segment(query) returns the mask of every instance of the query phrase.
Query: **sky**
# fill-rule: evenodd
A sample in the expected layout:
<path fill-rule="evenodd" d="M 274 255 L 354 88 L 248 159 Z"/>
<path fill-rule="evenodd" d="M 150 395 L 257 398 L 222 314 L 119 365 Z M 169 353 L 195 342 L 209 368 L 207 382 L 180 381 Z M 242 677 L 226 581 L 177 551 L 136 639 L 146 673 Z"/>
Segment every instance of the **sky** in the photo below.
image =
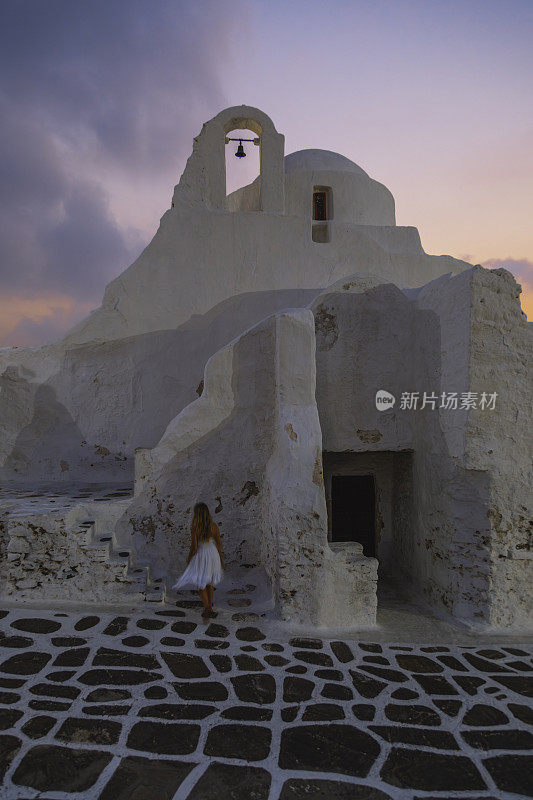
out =
<path fill-rule="evenodd" d="M 202 124 L 227 106 L 246 104 L 262 108 L 285 136 L 285 153 L 305 148 L 323 148 L 345 154 L 394 193 L 397 224 L 418 226 L 425 252 L 450 255 L 492 268 L 506 267 L 522 285 L 522 308 L 533 318 L 533 47 L 533 0 L 261 0 L 91 0 L 1 0 L 0 13 L 0 345 L 39 345 L 55 340 L 101 302 L 105 285 L 129 266 L 154 235 Z M 256 176 L 257 148 L 247 144 L 248 159 L 228 159 L 228 180 L 233 187 Z"/>

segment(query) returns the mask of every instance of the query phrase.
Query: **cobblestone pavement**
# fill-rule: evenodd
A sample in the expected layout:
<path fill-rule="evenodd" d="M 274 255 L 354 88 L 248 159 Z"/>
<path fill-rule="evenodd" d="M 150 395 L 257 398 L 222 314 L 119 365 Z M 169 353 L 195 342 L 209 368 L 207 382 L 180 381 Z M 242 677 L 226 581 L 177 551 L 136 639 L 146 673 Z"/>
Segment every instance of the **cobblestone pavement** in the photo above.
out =
<path fill-rule="evenodd" d="M 1 607 L 0 720 L 0 770 L 3 780 L 0 797 L 21 800 L 29 798 L 123 800 L 305 800 L 369 800 L 533 797 L 532 661 L 525 644 L 408 644 L 291 634 L 249 607 L 254 586 L 229 589 L 216 619 L 202 621 L 197 600 L 178 600 L 176 605 L 115 612 Z"/>

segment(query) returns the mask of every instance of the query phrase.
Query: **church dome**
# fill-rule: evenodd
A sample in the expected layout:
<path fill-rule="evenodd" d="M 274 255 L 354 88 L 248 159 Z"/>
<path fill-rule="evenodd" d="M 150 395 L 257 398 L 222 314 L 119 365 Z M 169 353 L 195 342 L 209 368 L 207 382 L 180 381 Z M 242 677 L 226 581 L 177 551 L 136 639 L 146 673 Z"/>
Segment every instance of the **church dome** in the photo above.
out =
<path fill-rule="evenodd" d="M 391 193 L 384 185 L 373 179 L 362 168 L 345 156 L 328 150 L 318 149 L 305 149 L 291 153 L 284 158 L 285 180 L 285 214 L 309 219 L 315 194 L 327 194 L 327 219 L 339 223 L 351 225 L 384 226 L 395 226 L 394 199 Z"/>
<path fill-rule="evenodd" d="M 361 176 L 368 178 L 368 174 L 360 167 L 348 158 L 338 153 L 332 151 L 319 149 L 304 149 L 292 153 L 286 156 L 284 160 L 286 174 L 292 172 L 314 172 L 323 171 L 334 172 L 355 173 Z"/>
<path fill-rule="evenodd" d="M 332 151 L 320 149 L 303 149 L 284 156 L 284 211 L 286 215 L 309 218 L 315 190 L 329 192 L 329 219 L 339 223 L 375 226 L 395 226 L 394 197 L 385 186 L 372 178 L 362 168 L 345 156 Z M 228 195 L 225 207 L 231 211 L 243 211 L 258 210 L 260 206 L 260 175 L 252 183 Z"/>

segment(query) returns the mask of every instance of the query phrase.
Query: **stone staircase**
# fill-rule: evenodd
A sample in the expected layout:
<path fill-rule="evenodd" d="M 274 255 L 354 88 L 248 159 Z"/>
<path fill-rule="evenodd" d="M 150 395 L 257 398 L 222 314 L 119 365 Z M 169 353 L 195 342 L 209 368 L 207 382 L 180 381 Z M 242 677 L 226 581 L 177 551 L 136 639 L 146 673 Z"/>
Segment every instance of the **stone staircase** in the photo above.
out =
<path fill-rule="evenodd" d="M 78 542 L 80 546 L 92 560 L 105 563 L 113 569 L 116 582 L 124 586 L 124 598 L 132 601 L 163 602 L 167 595 L 165 579 L 153 577 L 150 563 L 143 563 L 137 558 L 133 547 L 120 547 L 115 543 L 113 534 L 100 535 L 97 531 L 96 520 L 86 519 L 78 524 L 81 538 Z"/>
<path fill-rule="evenodd" d="M 132 543 L 119 544 L 114 533 L 116 525 L 132 498 L 118 500 L 84 501 L 69 505 L 64 508 L 35 514 L 31 508 L 23 507 L 0 506 L 0 549 L 4 548 L 6 555 L 0 570 L 0 596 L 14 597 L 23 602 L 41 601 L 45 598 L 69 602 L 88 602 L 118 604 L 159 603 L 174 603 L 183 598 L 183 593 L 177 593 L 166 586 L 174 582 L 158 567 L 139 557 Z"/>

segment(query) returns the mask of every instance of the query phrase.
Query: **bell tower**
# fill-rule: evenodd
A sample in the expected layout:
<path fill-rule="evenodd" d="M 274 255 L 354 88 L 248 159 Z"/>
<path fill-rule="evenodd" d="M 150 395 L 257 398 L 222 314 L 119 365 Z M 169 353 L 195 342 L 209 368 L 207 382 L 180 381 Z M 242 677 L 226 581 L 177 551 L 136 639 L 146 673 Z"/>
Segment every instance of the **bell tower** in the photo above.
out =
<path fill-rule="evenodd" d="M 244 105 L 226 109 L 204 125 L 200 133 L 193 141 L 193 151 L 188 160 L 177 189 L 186 192 L 192 199 L 205 203 L 209 208 L 225 210 L 226 189 L 225 147 L 230 133 L 234 130 L 248 129 L 255 133 L 260 146 L 260 210 L 269 213 L 284 214 L 284 136 L 277 132 L 271 119 L 261 110 Z"/>

